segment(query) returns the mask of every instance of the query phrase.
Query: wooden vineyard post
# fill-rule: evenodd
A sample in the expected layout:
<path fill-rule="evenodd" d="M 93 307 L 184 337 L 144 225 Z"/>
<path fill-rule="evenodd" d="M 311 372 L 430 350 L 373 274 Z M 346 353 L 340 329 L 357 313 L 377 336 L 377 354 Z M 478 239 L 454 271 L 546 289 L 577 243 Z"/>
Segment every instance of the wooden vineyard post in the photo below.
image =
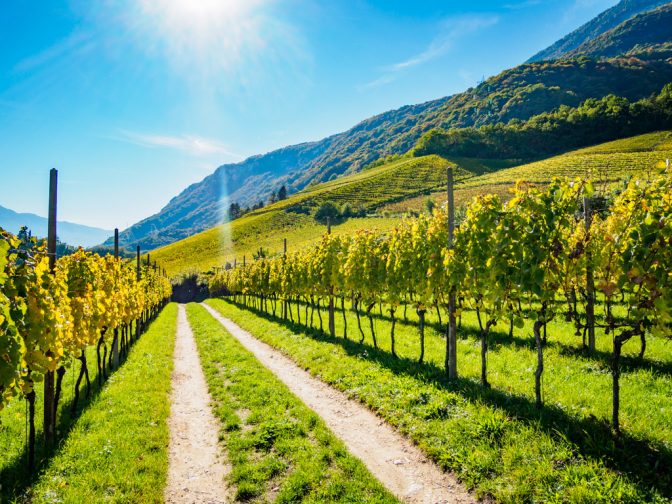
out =
<path fill-rule="evenodd" d="M 114 368 L 117 368 L 119 364 L 119 343 L 118 339 L 119 335 L 118 327 L 115 327 L 114 330 L 112 346 L 112 361 Z M 114 233 L 114 256 L 116 262 L 119 258 L 119 232 L 118 228 L 115 228 Z"/>
<path fill-rule="evenodd" d="M 140 283 L 141 277 L 141 249 L 140 245 L 136 245 L 136 281 Z M 135 337 L 137 341 L 140 335 L 140 326 L 142 315 L 140 315 L 135 321 Z"/>
<path fill-rule="evenodd" d="M 329 284 L 329 293 L 328 316 L 328 323 L 330 336 L 334 338 L 336 337 L 335 328 L 335 320 L 334 297 L 333 292 L 334 290 L 333 285 Z M 331 236 L 331 220 L 329 216 L 327 219 L 327 233 Z"/>
<path fill-rule="evenodd" d="M 586 294 L 587 298 L 586 309 L 586 322 L 588 334 L 588 342 L 589 352 L 593 353 L 595 350 L 595 316 L 594 312 L 595 300 L 594 274 L 592 264 L 592 254 L 589 246 L 586 252 Z M 587 196 L 583 198 L 584 210 L 584 218 L 586 230 L 586 239 L 590 241 L 590 230 L 592 222 L 592 210 L 590 204 L 590 200 Z"/>
<path fill-rule="evenodd" d="M 141 280 L 141 252 L 140 247 L 141 246 L 137 245 L 136 250 L 136 280 L 139 281 Z"/>
<path fill-rule="evenodd" d="M 445 366 L 450 380 L 456 380 L 458 376 L 457 369 L 457 339 L 456 308 L 456 296 L 454 290 L 451 290 L 448 301 L 448 332 L 446 340 L 446 357 Z M 454 247 L 454 230 L 455 226 L 454 217 L 453 167 L 447 167 L 447 189 L 448 211 L 448 247 L 451 251 Z"/>
<path fill-rule="evenodd" d="M 55 269 L 56 261 L 57 221 L 57 185 L 58 173 L 56 169 L 50 169 L 49 198 L 48 231 L 47 243 L 50 271 L 53 275 Z M 54 371 L 46 371 L 44 379 L 44 399 L 43 424 L 45 444 L 48 448 L 52 446 L 55 435 L 55 427 L 56 423 L 55 414 L 55 394 Z"/>
<path fill-rule="evenodd" d="M 282 318 L 286 320 L 287 319 L 288 303 L 286 298 L 283 298 L 282 313 Z M 286 261 L 287 249 L 287 238 L 283 238 L 283 272 L 285 265 Z"/>

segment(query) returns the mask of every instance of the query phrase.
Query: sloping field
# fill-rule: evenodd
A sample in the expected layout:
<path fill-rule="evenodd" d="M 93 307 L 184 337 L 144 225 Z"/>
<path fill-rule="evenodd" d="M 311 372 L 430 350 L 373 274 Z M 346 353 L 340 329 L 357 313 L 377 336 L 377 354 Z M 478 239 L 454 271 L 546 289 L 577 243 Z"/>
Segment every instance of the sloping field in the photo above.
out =
<path fill-rule="evenodd" d="M 552 177 L 589 177 L 596 182 L 599 189 L 609 189 L 630 176 L 646 177 L 664 165 L 666 159 L 672 159 L 672 132 L 666 131 L 641 135 L 602 144 L 570 152 L 543 160 L 490 172 L 463 180 L 456 188 L 455 201 L 458 206 L 466 203 L 478 194 L 498 194 L 504 198 L 508 198 L 510 188 L 519 180 L 541 184 L 547 183 Z M 405 200 L 396 202 L 383 206 L 384 210 L 394 213 L 422 210 L 426 196 L 415 196 Z M 433 192 L 430 197 L 436 204 L 444 204 L 446 199 L 444 191 Z"/>
<path fill-rule="evenodd" d="M 672 132 L 658 132 L 607 143 L 567 153 L 544 160 L 509 168 L 511 163 L 507 161 L 456 158 L 448 160 L 433 155 L 416 158 L 405 158 L 355 174 L 311 187 L 284 200 L 248 214 L 243 217 L 159 249 L 152 253 L 152 258 L 158 260 L 171 275 L 194 271 L 205 271 L 235 261 L 250 260 L 261 246 L 267 254 L 282 252 L 283 239 L 287 237 L 289 250 L 303 247 L 317 239 L 327 230 L 313 219 L 312 215 L 322 202 L 331 201 L 338 205 L 349 204 L 353 209 L 365 211 L 369 217 L 353 218 L 333 228 L 333 232 L 347 234 L 363 228 L 385 230 L 394 226 L 405 211 L 423 211 L 425 201 L 428 197 L 438 204 L 445 203 L 446 167 L 455 166 L 456 192 L 455 199 L 458 206 L 465 204 L 478 194 L 493 193 L 506 197 L 510 188 L 519 180 L 543 184 L 555 176 L 589 176 L 609 187 L 631 175 L 645 176 L 667 159 L 672 159 Z M 389 212 L 398 216 L 385 218 L 371 216 L 372 212 L 382 213 Z"/>
<path fill-rule="evenodd" d="M 244 255 L 249 261 L 261 246 L 266 252 L 277 253 L 283 250 L 283 239 L 287 237 L 289 250 L 302 247 L 317 239 L 327 230 L 312 218 L 315 208 L 328 200 L 340 205 L 347 203 L 354 209 L 370 213 L 386 204 L 435 191 L 446 185 L 446 167 L 457 165 L 436 155 L 417 158 L 407 158 L 311 187 L 284 200 L 253 212 L 233 221 L 156 250 L 150 255 L 165 267 L 171 276 L 190 271 L 204 271 L 234 260 L 242 261 Z M 333 233 L 350 233 L 363 228 L 384 230 L 394 226 L 398 219 L 387 219 L 375 217 L 351 218 L 344 223 L 333 227 Z M 458 182 L 474 177 L 472 173 L 456 167 L 455 177 Z M 487 161 L 470 160 L 469 166 L 482 172 L 488 169 Z"/>
<path fill-rule="evenodd" d="M 595 180 L 609 183 L 618 182 L 631 175 L 643 176 L 655 170 L 657 164 L 672 158 L 672 132 L 658 132 L 611 142 L 567 153 L 544 160 L 487 174 L 465 181 L 464 187 L 478 187 L 503 184 L 510 185 L 521 179 L 529 182 L 544 183 L 554 176 L 583 177 L 590 177 Z"/>

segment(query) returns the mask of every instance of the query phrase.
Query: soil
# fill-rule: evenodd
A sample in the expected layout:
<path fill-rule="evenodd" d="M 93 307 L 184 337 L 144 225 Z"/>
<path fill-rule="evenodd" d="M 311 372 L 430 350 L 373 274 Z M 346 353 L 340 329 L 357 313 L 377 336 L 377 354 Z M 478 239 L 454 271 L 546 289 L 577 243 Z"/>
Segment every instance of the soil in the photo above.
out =
<path fill-rule="evenodd" d="M 192 332 L 187 320 L 184 305 L 179 305 L 178 322 L 174 354 L 174 367 L 172 375 L 171 412 L 168 423 L 170 432 L 168 482 L 165 491 L 165 502 L 178 504 L 195 503 L 219 504 L 231 501 L 231 493 L 224 480 L 230 469 L 222 458 L 222 451 L 218 443 L 219 424 L 211 412 L 210 405 L 211 401 Z"/>
<path fill-rule="evenodd" d="M 404 502 L 411 503 L 472 503 L 476 501 L 453 475 L 445 472 L 428 458 L 420 449 L 370 410 L 306 372 L 279 351 L 255 338 L 232 321 L 224 317 L 209 306 L 202 305 L 247 349 L 266 367 L 285 383 L 292 392 L 325 421 L 330 429 L 388 490 Z"/>

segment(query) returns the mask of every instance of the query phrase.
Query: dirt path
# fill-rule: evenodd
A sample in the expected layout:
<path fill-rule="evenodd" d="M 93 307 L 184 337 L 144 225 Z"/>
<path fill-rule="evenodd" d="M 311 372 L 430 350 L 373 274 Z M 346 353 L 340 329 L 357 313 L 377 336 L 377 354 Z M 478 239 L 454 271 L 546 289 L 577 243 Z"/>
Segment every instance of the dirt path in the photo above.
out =
<path fill-rule="evenodd" d="M 174 354 L 174 369 L 172 375 L 171 411 L 168 422 L 170 433 L 168 481 L 165 491 L 165 499 L 167 503 L 206 503 L 217 504 L 231 501 L 224 479 L 229 469 L 222 461 L 218 440 L 219 425 L 210 410 L 210 398 L 191 329 L 188 323 L 184 305 L 179 305 L 177 331 Z"/>
<path fill-rule="evenodd" d="M 232 321 L 224 317 L 207 305 L 202 305 L 264 365 L 289 387 L 291 391 L 322 418 L 335 435 L 343 441 L 351 453 L 363 461 L 372 474 L 389 490 L 404 502 L 413 503 L 471 503 L 475 501 L 453 476 L 444 472 L 432 462 L 411 442 L 365 407 L 324 383 L 313 377 L 280 352 L 255 338 Z"/>

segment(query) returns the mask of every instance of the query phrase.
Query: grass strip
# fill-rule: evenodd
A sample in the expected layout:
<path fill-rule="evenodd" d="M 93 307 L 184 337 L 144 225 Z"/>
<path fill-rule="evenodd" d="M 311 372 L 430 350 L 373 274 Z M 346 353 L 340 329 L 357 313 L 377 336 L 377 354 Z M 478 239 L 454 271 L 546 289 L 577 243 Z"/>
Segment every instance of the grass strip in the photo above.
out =
<path fill-rule="evenodd" d="M 188 318 L 194 333 L 204 371 L 215 407 L 214 414 L 222 422 L 221 439 L 226 448 L 232 469 L 229 482 L 235 487 L 235 500 L 250 502 L 308 502 L 388 503 L 397 501 L 368 471 L 360 461 L 348 453 L 344 445 L 328 429 L 322 420 L 289 391 L 284 384 L 262 365 L 201 306 L 190 304 L 187 308 Z"/>
<path fill-rule="evenodd" d="M 127 502 L 162 503 L 168 468 L 168 434 L 167 419 L 170 411 L 169 396 L 171 385 L 172 360 L 177 318 L 177 305 L 169 304 L 146 332 L 133 346 L 126 361 L 110 378 L 100 393 L 82 414 L 58 451 L 27 495 L 27 500 L 38 503 Z"/>
<path fill-rule="evenodd" d="M 394 359 L 389 352 L 387 325 L 384 320 L 376 320 L 380 349 L 375 349 L 367 343 L 337 339 L 240 308 L 226 301 L 217 299 L 206 302 L 266 343 L 280 350 L 302 367 L 329 384 L 364 403 L 409 437 L 444 469 L 453 471 L 479 496 L 491 496 L 502 502 L 669 502 L 670 475 L 668 471 L 670 452 L 665 443 L 625 437 L 617 443 L 610 435 L 607 423 L 590 414 L 592 403 L 609 400 L 609 394 L 597 394 L 594 383 L 597 379 L 601 387 L 608 387 L 609 376 L 599 363 L 564 350 L 565 333 L 549 332 L 549 348 L 546 353 L 548 372 L 544 382 L 547 404 L 541 411 L 535 410 L 530 386 L 533 370 L 532 348 L 519 336 L 509 341 L 502 335 L 494 336 L 489 355 L 492 389 L 485 389 L 478 383 L 480 358 L 477 339 L 470 336 L 469 328 L 464 326 L 458 347 L 461 378 L 455 383 L 447 383 L 442 365 L 445 342 L 438 334 L 428 330 L 425 364 L 417 364 L 418 335 L 415 326 L 398 325 L 397 346 L 400 358 Z M 664 422 L 670 378 L 648 369 L 634 369 L 630 388 L 646 384 L 646 390 L 637 390 L 640 404 L 651 399 L 655 407 L 649 408 L 649 422 Z M 359 340 L 356 325 L 349 321 L 350 338 Z M 574 409 L 577 398 L 587 407 Z M 632 421 L 648 422 L 646 415 Z"/>

